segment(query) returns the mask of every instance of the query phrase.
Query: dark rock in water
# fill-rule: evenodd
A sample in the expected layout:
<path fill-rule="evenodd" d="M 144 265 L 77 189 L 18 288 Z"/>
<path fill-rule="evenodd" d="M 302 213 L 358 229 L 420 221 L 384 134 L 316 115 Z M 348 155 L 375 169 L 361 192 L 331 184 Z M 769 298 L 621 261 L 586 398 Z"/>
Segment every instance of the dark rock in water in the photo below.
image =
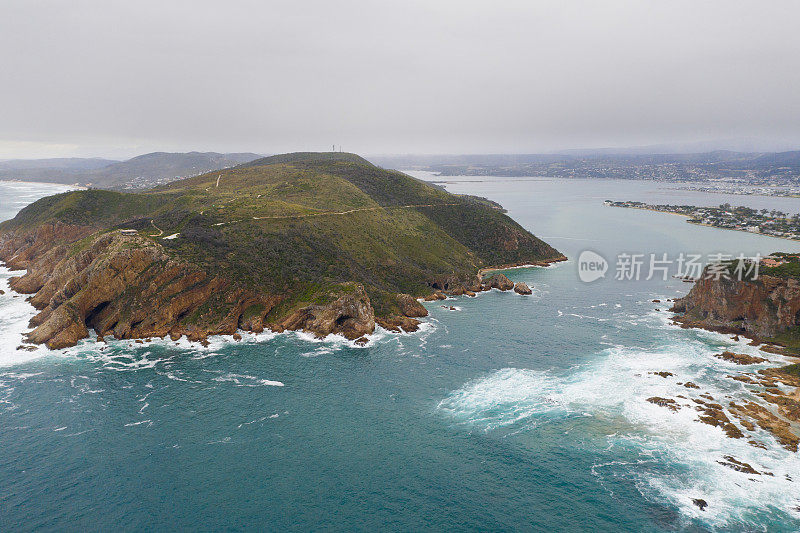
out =
<path fill-rule="evenodd" d="M 727 437 L 737 439 L 744 437 L 743 432 L 734 424 L 730 420 L 723 410 L 721 405 L 713 403 L 707 403 L 695 398 L 694 401 L 699 404 L 696 408 L 703 413 L 698 419 L 699 421 L 709 425 L 721 428 Z"/>
<path fill-rule="evenodd" d="M 655 303 L 661 303 L 661 300 L 659 299 L 653 299 L 652 302 Z"/>
<path fill-rule="evenodd" d="M 697 498 L 696 499 L 692 499 L 692 502 L 703 512 L 708 505 L 708 504 L 705 500 Z"/>
<path fill-rule="evenodd" d="M 243 339 L 242 338 L 241 334 L 237 333 L 234 333 L 233 336 L 232 336 L 235 341 L 239 341 Z"/>
<path fill-rule="evenodd" d="M 505 291 L 514 289 L 514 283 L 508 278 L 503 274 L 497 273 L 485 280 L 485 284 L 490 287 Z"/>
<path fill-rule="evenodd" d="M 680 408 L 680 406 L 674 399 L 658 397 L 649 397 L 646 401 L 662 407 L 666 407 L 673 411 L 677 412 Z"/>
<path fill-rule="evenodd" d="M 5 293 L 5 291 L 1 289 L 0 290 L 0 295 L 4 295 Z"/>
<path fill-rule="evenodd" d="M 369 340 L 367 337 L 360 337 L 354 341 L 356 345 L 363 346 L 367 344 L 368 344 Z"/>
<path fill-rule="evenodd" d="M 699 389 L 700 387 L 694 383 L 690 381 L 683 384 L 684 387 L 689 388 Z"/>
<path fill-rule="evenodd" d="M 756 356 L 752 356 L 745 354 L 739 354 L 728 351 L 726 351 L 720 354 L 714 356 L 715 357 L 741 365 L 748 365 L 761 363 L 767 361 L 767 359 L 760 357 Z"/>
<path fill-rule="evenodd" d="M 519 294 L 524 295 L 528 295 L 532 294 L 532 290 L 530 288 L 526 283 L 522 282 L 517 282 L 514 286 L 514 291 Z"/>
<path fill-rule="evenodd" d="M 414 318 L 419 317 L 423 317 L 428 315 L 428 311 L 423 305 L 410 295 L 406 294 L 397 294 L 397 300 L 401 311 L 405 316 Z"/>
<path fill-rule="evenodd" d="M 732 456 L 727 455 L 723 457 L 726 461 L 716 461 L 720 464 L 728 467 L 739 472 L 756 475 L 760 475 L 760 472 L 757 471 L 749 464 L 738 460 Z"/>
<path fill-rule="evenodd" d="M 20 345 L 15 349 L 20 350 L 29 351 L 33 351 L 37 349 L 37 346 L 33 345 Z"/>
<path fill-rule="evenodd" d="M 666 371 L 661 371 L 657 372 L 648 372 L 653 375 L 657 375 L 663 378 L 666 378 L 674 375 L 673 373 Z"/>

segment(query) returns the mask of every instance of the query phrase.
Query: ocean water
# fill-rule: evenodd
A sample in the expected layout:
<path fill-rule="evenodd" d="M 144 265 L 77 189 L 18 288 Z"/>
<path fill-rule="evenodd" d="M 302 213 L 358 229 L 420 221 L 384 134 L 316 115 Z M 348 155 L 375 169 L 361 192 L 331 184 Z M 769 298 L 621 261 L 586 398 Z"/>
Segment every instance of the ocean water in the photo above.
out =
<path fill-rule="evenodd" d="M 800 527 L 800 459 L 759 429 L 746 439 L 728 439 L 719 429 L 698 422 L 690 399 L 709 393 L 721 404 L 753 396 L 745 385 L 726 376 L 767 366 L 738 367 L 713 356 L 725 349 L 756 354 L 757 349 L 722 335 L 672 327 L 663 299 L 684 295 L 691 286 L 674 279 L 615 281 L 613 258 L 620 253 L 767 253 L 778 250 L 800 251 L 800 243 L 692 225 L 676 215 L 603 207 L 604 199 L 723 203 L 722 195 L 670 190 L 665 184 L 612 181 L 448 178 L 451 192 L 478 194 L 503 203 L 512 217 L 568 255 L 570 261 L 546 268 L 512 268 L 506 275 L 534 287 L 530 298 L 498 291 L 426 304 L 432 314 L 420 332 L 406 336 L 379 331 L 364 349 L 334 337 L 321 342 L 295 333 L 247 335 L 241 343 L 218 337 L 207 348 L 187 343 L 84 342 L 69 350 L 24 352 L 13 349 L 33 310 L 7 290 L 0 303 L 0 530 L 372 530 L 701 531 L 797 531 Z M 26 202 L 56 190 L 46 185 L 0 185 L 0 214 L 5 219 Z M 612 262 L 606 277 L 593 283 L 579 282 L 575 257 L 588 248 Z M 752 465 L 761 475 L 746 475 L 720 463 L 727 454 Z M 787 198 L 737 197 L 735 203 L 760 202 L 785 211 Z M 646 402 L 650 396 L 677 398 L 684 407 L 676 412 Z M 766 451 L 746 444 L 751 437 L 764 443 Z M 691 502 L 697 497 L 708 502 L 704 512 Z M 0 271 L 0 289 L 11 273 Z M 700 390 L 677 385 L 692 380 Z M 650 372 L 671 371 L 666 379 Z"/>

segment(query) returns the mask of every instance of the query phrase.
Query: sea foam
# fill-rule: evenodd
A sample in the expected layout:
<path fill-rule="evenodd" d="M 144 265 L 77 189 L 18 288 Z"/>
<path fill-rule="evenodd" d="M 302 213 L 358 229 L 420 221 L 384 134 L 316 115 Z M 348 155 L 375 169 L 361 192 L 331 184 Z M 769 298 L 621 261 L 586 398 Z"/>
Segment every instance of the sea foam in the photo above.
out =
<path fill-rule="evenodd" d="M 616 458 L 618 449 L 633 450 L 640 459 L 630 463 L 613 460 L 595 465 L 593 472 L 601 481 L 620 476 L 629 478 L 646 498 L 661 502 L 667 501 L 679 508 L 686 517 L 700 519 L 716 527 L 757 527 L 763 514 L 780 513 L 797 520 L 800 501 L 800 457 L 785 449 L 767 432 L 757 429 L 741 439 L 728 438 L 721 429 L 699 422 L 692 398 L 709 392 L 719 404 L 756 398 L 748 386 L 725 377 L 733 371 L 754 370 L 768 365 L 742 367 L 713 357 L 719 352 L 701 340 L 684 340 L 649 350 L 613 345 L 592 357 L 590 362 L 565 372 L 556 372 L 506 367 L 468 383 L 441 400 L 436 410 L 469 428 L 490 432 L 504 428 L 518 432 L 534 431 L 543 424 L 589 415 L 606 428 L 604 443 L 597 451 Z M 762 474 L 746 474 L 723 464 L 726 455 L 751 465 Z M 675 399 L 683 407 L 675 412 L 646 400 L 655 396 Z M 703 512 L 692 502 L 696 498 L 705 500 L 709 506 Z M 766 451 L 747 444 L 752 439 L 765 443 Z M 681 384 L 689 381 L 696 383 L 701 389 L 688 389 Z M 736 342 L 737 349 L 754 352 L 753 348 Z M 665 378 L 653 373 L 662 371 L 674 374 Z M 653 315 L 646 318 L 660 322 L 661 316 Z M 716 341 L 724 340 L 719 334 L 713 334 Z"/>

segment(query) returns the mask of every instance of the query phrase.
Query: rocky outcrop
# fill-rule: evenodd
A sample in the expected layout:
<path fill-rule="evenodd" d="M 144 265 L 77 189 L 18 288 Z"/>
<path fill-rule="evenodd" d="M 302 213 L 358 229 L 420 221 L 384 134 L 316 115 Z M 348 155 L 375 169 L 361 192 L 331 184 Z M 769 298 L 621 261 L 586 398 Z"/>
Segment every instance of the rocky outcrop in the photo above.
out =
<path fill-rule="evenodd" d="M 755 280 L 717 279 L 699 279 L 686 297 L 676 300 L 671 311 L 682 314 L 676 320 L 688 327 L 698 327 L 732 333 L 742 333 L 760 337 L 769 337 L 777 335 L 800 324 L 800 282 L 793 278 L 782 278 L 764 275 Z"/>
<path fill-rule="evenodd" d="M 533 294 L 531 289 L 526 283 L 522 282 L 517 282 L 514 286 L 514 291 L 517 293 L 521 295 L 529 295 Z"/>
<path fill-rule="evenodd" d="M 414 318 L 427 316 L 429 311 L 418 301 L 413 297 L 407 294 L 398 294 L 397 298 L 400 310 L 404 316 Z"/>
<path fill-rule="evenodd" d="M 767 361 L 767 359 L 761 357 L 748 355 L 749 354 L 740 354 L 728 351 L 724 351 L 723 353 L 715 356 L 721 359 L 741 365 L 750 365 L 762 363 Z"/>
<path fill-rule="evenodd" d="M 324 337 L 330 334 L 340 334 L 351 340 L 357 339 L 374 331 L 375 325 L 375 315 L 368 296 L 362 285 L 355 283 L 345 284 L 347 291 L 331 302 L 323 305 L 314 305 L 300 309 L 281 323 L 282 329 L 308 331 L 319 337 Z"/>
<path fill-rule="evenodd" d="M 514 287 L 514 283 L 507 277 L 501 273 L 496 273 L 491 276 L 484 281 L 485 286 L 503 291 L 512 290 Z"/>
<path fill-rule="evenodd" d="M 258 332 L 269 326 L 265 321 L 270 311 L 284 299 L 283 295 L 260 294 L 240 288 L 227 279 L 209 275 L 197 266 L 170 257 L 159 244 L 138 235 L 125 235 L 116 230 L 74 241 L 82 235 L 91 235 L 92 228 L 52 225 L 39 227 L 33 234 L 21 236 L 5 235 L 0 243 L 0 256 L 11 268 L 28 270 L 23 276 L 10 279 L 10 286 L 16 291 L 32 295 L 28 301 L 40 311 L 31 319 L 28 340 L 55 349 L 73 346 L 93 329 L 101 337 L 112 336 L 118 339 L 169 337 L 175 340 L 185 335 L 189 340 L 204 342 L 209 335 L 234 334 L 240 329 Z M 375 331 L 374 313 L 363 286 L 354 283 L 342 285 L 343 294 L 334 295 L 328 303 L 301 308 L 273 327 L 277 329 L 302 329 L 319 336 L 335 333 L 354 339 Z"/>
<path fill-rule="evenodd" d="M 389 331 L 396 332 L 404 332 L 408 333 L 415 332 L 419 329 L 420 321 L 408 317 L 393 315 L 394 316 L 376 318 L 376 324 Z"/>

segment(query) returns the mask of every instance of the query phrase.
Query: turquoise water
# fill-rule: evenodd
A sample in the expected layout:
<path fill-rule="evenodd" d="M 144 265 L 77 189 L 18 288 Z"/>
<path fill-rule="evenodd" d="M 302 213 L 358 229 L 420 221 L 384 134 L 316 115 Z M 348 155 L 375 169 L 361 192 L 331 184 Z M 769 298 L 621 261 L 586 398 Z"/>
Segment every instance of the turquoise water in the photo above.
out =
<path fill-rule="evenodd" d="M 496 292 L 448 301 L 456 312 L 429 302 L 430 318 L 420 332 L 409 336 L 379 332 L 365 349 L 338 339 L 319 342 L 297 334 L 246 336 L 242 343 L 219 337 L 207 348 L 187 344 L 114 342 L 101 348 L 89 342 L 61 352 L 14 350 L 16 337 L 32 311 L 7 291 L 0 303 L 0 530 L 192 530 L 454 530 L 661 531 L 748 530 L 794 531 L 800 528 L 800 460 L 758 430 L 753 436 L 768 446 L 759 450 L 695 420 L 697 413 L 686 407 L 675 413 L 644 401 L 647 397 L 710 394 L 721 402 L 750 396 L 744 385 L 725 376 L 742 369 L 712 356 L 725 348 L 754 354 L 756 349 L 717 334 L 669 326 L 665 305 L 650 301 L 684 294 L 690 286 L 676 280 L 614 281 L 613 258 L 617 253 L 742 252 L 800 251 L 800 243 L 686 224 L 681 216 L 604 207 L 603 199 L 667 199 L 688 194 L 641 182 L 544 180 L 507 180 L 502 183 L 452 183 L 448 190 L 488 196 L 508 207 L 510 215 L 573 259 L 551 268 L 513 269 L 506 274 L 533 286 L 533 297 Z M 610 275 L 591 284 L 579 282 L 574 257 L 589 248 L 612 260 Z M 5 219 L 19 207 L 21 191 L 0 182 L 0 214 Z M 748 476 L 716 462 L 729 454 L 773 475 Z M 27 201 L 55 190 L 37 184 L 26 189 Z M 696 391 L 676 384 L 689 379 L 702 387 Z M 704 512 L 691 503 L 701 497 L 710 504 Z M 716 204 L 720 195 L 691 194 Z M 664 370 L 674 373 L 670 379 L 647 373 Z"/>

